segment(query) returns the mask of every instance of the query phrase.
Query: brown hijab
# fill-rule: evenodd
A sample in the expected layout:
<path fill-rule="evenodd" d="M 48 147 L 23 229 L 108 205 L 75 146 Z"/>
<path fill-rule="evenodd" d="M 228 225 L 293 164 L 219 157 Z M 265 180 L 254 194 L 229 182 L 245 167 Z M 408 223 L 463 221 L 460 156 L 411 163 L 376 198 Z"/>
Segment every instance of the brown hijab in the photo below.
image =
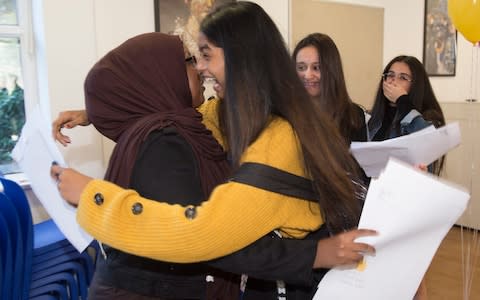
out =
<path fill-rule="evenodd" d="M 206 127 L 201 123 L 202 117 L 192 106 L 192 98 L 187 77 L 184 52 L 182 43 L 178 37 L 155 32 L 143 34 L 130 39 L 108 53 L 91 69 L 85 81 L 86 108 L 89 119 L 99 132 L 117 143 L 111 156 L 105 178 L 125 188 L 129 187 L 130 179 L 137 153 L 142 143 L 152 131 L 169 126 L 175 127 L 180 135 L 190 144 L 197 160 L 204 191 L 206 198 L 215 186 L 225 181 L 228 174 L 228 165 L 225 159 L 225 153 Z"/>

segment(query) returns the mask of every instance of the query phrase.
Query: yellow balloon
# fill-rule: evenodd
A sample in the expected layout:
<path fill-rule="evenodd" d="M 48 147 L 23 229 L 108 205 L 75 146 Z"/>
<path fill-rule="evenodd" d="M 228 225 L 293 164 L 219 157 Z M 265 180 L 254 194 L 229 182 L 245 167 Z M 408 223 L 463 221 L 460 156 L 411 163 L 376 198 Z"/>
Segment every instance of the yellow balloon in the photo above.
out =
<path fill-rule="evenodd" d="M 475 44 L 480 41 L 480 0 L 448 0 L 448 12 L 453 24 L 458 31 L 469 41 Z"/>

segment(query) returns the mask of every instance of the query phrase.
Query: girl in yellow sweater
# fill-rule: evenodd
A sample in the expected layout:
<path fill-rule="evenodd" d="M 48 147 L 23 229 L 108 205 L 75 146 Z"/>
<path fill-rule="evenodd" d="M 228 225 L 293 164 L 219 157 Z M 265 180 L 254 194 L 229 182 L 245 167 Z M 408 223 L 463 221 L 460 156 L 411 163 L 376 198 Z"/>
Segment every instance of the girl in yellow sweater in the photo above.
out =
<path fill-rule="evenodd" d="M 325 224 L 333 236 L 319 241 L 314 267 L 329 267 L 356 263 L 367 253 L 375 251 L 370 245 L 353 242 L 357 237 L 374 234 L 373 230 L 353 230 L 358 221 L 361 207 L 355 196 L 356 169 L 346 145 L 335 126 L 310 99 L 298 77 L 279 31 L 265 12 L 256 4 L 242 1 L 230 3 L 221 7 L 206 17 L 202 23 L 199 45 L 202 56 L 198 61 L 197 69 L 206 77 L 212 78 L 216 92 L 222 100 L 208 103 L 204 110 L 205 123 L 215 134 L 222 135 L 234 169 L 233 178 L 248 163 L 261 163 L 310 180 L 319 199 L 316 203 L 232 181 L 219 185 L 202 205 L 187 207 L 167 204 L 142 198 L 134 190 L 126 190 L 107 182 L 90 178 L 70 169 L 52 167 L 52 173 L 58 175 L 60 191 L 65 199 L 78 207 L 77 220 L 93 237 L 116 248 L 139 255 L 172 262 L 191 262 L 208 260 L 229 254 L 248 245 L 273 230 L 278 230 L 283 237 L 301 238 Z"/>

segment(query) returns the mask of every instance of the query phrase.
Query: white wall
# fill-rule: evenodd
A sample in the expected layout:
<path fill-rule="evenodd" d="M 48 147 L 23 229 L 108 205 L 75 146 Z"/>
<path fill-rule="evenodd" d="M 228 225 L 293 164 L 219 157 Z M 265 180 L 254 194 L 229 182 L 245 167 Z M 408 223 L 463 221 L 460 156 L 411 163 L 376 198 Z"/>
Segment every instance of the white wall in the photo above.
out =
<path fill-rule="evenodd" d="M 287 44 L 291 43 L 290 42 L 289 25 L 290 20 L 289 13 L 290 4 L 290 0 L 251 0 L 260 5 L 270 16 L 274 21 L 279 29 Z"/>
<path fill-rule="evenodd" d="M 40 63 L 38 69 L 41 86 L 39 90 L 41 107 L 50 112 L 53 121 L 60 111 L 71 109 L 82 109 L 84 105 L 83 83 L 86 75 L 95 62 L 108 51 L 128 38 L 140 33 L 154 31 L 154 13 L 152 0 L 140 0 L 136 1 L 122 0 L 35 0 L 34 14 L 37 38 L 36 45 Z M 73 129 L 67 132 L 73 141 L 71 145 L 62 150 L 67 162 L 72 166 L 95 177 L 103 177 L 106 162 L 103 155 L 105 147 L 111 147 L 111 143 L 106 143 L 93 127 Z"/>
<path fill-rule="evenodd" d="M 92 1 L 58 1 L 46 0 L 36 4 L 34 15 L 43 20 L 43 28 L 39 28 L 37 21 L 36 33 L 44 35 L 36 38 L 36 48 L 42 50 L 39 59 L 41 63 L 38 69 L 39 77 L 42 81 L 40 88 L 40 102 L 43 107 L 48 107 L 52 117 L 62 110 L 78 108 L 83 108 L 83 81 L 87 72 L 96 59 L 96 50 L 94 40 L 95 33 L 94 8 Z M 71 132 L 74 143 L 64 154 L 68 162 L 73 166 L 96 176 L 101 175 L 103 170 L 101 158 L 97 153 L 101 153 L 101 141 L 99 136 L 95 134 L 93 129 L 82 128 Z"/>

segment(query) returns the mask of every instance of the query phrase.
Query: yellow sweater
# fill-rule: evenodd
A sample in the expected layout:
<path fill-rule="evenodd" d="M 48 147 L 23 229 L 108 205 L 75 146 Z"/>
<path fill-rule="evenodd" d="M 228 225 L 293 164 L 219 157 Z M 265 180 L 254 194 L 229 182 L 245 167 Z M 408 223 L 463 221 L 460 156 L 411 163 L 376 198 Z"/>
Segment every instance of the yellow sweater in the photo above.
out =
<path fill-rule="evenodd" d="M 157 202 L 140 197 L 135 191 L 123 189 L 114 184 L 100 180 L 92 180 L 83 191 L 77 214 L 77 220 L 84 229 L 100 241 L 126 252 L 159 260 L 182 263 L 203 261 L 227 255 L 246 246 L 275 229 L 279 229 L 284 237 L 302 238 L 309 232 L 317 229 L 323 224 L 318 204 L 274 193 L 236 182 L 229 182 L 216 187 L 207 201 L 203 202 L 201 206 L 195 207 L 195 218 L 186 218 L 187 207 Z M 285 120 L 275 118 L 243 155 L 242 162 L 254 162 L 266 164 L 300 176 L 307 177 L 303 170 L 303 162 L 300 146 L 291 126 Z M 216 118 L 208 113 L 216 109 L 204 110 L 207 127 L 215 126 Z M 143 207 L 141 213 L 137 214 L 132 213 L 132 207 L 139 202 Z M 103 203 L 99 205 L 95 200 L 96 193 L 103 194 Z M 220 133 L 212 128 L 217 139 Z"/>

